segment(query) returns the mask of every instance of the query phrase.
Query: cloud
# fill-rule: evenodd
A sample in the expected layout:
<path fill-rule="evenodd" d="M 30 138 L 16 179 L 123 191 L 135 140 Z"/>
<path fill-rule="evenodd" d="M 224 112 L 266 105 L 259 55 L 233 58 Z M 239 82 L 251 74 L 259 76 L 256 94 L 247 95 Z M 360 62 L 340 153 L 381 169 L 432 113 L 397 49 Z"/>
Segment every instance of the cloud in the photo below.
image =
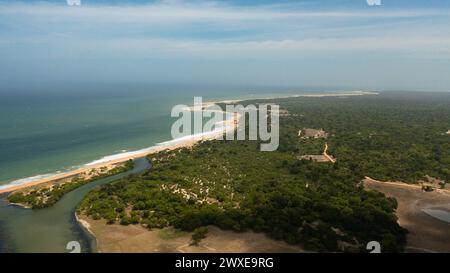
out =
<path fill-rule="evenodd" d="M 448 53 L 448 38 L 450 34 L 450 14 L 444 10 L 399 10 L 369 9 L 330 11 L 324 10 L 306 10 L 294 5 L 289 5 L 238 7 L 220 4 L 216 2 L 204 1 L 187 4 L 182 1 L 161 1 L 154 4 L 140 5 L 87 5 L 75 7 L 45 3 L 32 4 L 16 3 L 0 3 L 0 45 L 22 44 L 53 45 L 59 46 L 67 41 L 69 49 L 76 45 L 82 48 L 89 47 L 103 51 L 112 50 L 129 51 L 134 54 L 153 52 L 200 52 L 205 54 L 246 52 L 253 55 L 273 52 L 296 53 L 303 51 L 363 50 L 398 51 L 403 50 L 421 52 Z M 436 23 L 430 22 L 431 17 Z"/>
<path fill-rule="evenodd" d="M 154 4 L 140 5 L 83 5 L 79 7 L 51 4 L 0 3 L 0 72 L 10 72 L 2 79 L 12 79 L 18 75 L 27 76 L 39 71 L 42 78 L 54 78 L 53 74 L 68 66 L 84 77 L 110 69 L 113 77 L 130 77 L 146 79 L 144 71 L 151 71 L 171 82 L 184 74 L 180 70 L 188 70 L 201 81 L 212 71 L 217 71 L 216 79 L 221 80 L 225 72 L 246 82 L 246 77 L 258 79 L 265 78 L 269 81 L 273 75 L 278 75 L 278 80 L 289 79 L 292 83 L 301 73 L 306 76 L 302 80 L 319 81 L 323 78 L 322 72 L 327 71 L 328 75 L 340 74 L 338 83 L 354 81 L 353 73 L 358 72 L 360 82 L 369 81 L 373 75 L 364 75 L 364 69 L 369 68 L 375 71 L 387 71 L 385 76 L 395 82 L 394 72 L 409 71 L 419 81 L 421 75 L 427 75 L 429 84 L 435 82 L 441 74 L 450 73 L 448 64 L 450 59 L 450 13 L 447 8 L 439 9 L 378 8 L 342 9 L 337 10 L 312 8 L 289 4 L 279 5 L 235 6 L 209 1 L 203 1 L 187 4 L 183 1 L 161 1 Z M 251 64 L 255 65 L 245 71 L 243 67 Z M 410 76 L 403 75 L 403 84 Z M 177 76 L 171 75 L 171 71 L 178 71 Z M 449 86 L 448 80 L 442 86 Z"/>
<path fill-rule="evenodd" d="M 450 37 L 435 37 L 427 38 L 415 36 L 417 37 L 366 37 L 338 39 L 332 38 L 293 40 L 230 41 L 166 39 L 154 39 L 150 38 L 134 39 L 92 39 L 88 41 L 79 41 L 71 39 L 63 39 L 57 42 L 40 41 L 33 46 L 34 51 L 20 54 L 14 53 L 15 48 L 27 42 L 15 42 L 0 40 L 0 47 L 8 47 L 9 49 L 0 54 L 4 58 L 25 59 L 29 58 L 46 60 L 65 59 L 73 59 L 77 60 L 90 59 L 116 60 L 125 59 L 134 60 L 153 59 L 190 59 L 194 61 L 204 59 L 225 60 L 229 61 L 233 60 L 254 59 L 267 60 L 274 59 L 290 61 L 306 58 L 318 58 L 351 56 L 384 57 L 393 56 L 397 58 L 405 57 L 410 58 L 445 59 L 450 60 Z"/>
<path fill-rule="evenodd" d="M 419 10 L 399 11 L 373 10 L 335 11 L 289 10 L 287 5 L 247 7 L 236 7 L 210 3 L 184 4 L 178 1 L 172 2 L 163 1 L 154 4 L 140 5 L 83 5 L 79 7 L 72 7 L 47 3 L 29 4 L 19 3 L 15 4 L 7 3 L 0 4 L 0 16 L 26 16 L 31 20 L 35 19 L 52 21 L 59 20 L 64 21 L 71 20 L 80 21 L 93 20 L 98 22 L 119 23 L 147 23 L 158 22 L 162 23 L 183 22 L 215 22 L 256 21 L 289 20 L 313 18 L 326 18 L 330 19 L 337 18 L 408 18 L 428 16 L 442 16 L 447 14 L 443 11 L 435 10 Z"/>

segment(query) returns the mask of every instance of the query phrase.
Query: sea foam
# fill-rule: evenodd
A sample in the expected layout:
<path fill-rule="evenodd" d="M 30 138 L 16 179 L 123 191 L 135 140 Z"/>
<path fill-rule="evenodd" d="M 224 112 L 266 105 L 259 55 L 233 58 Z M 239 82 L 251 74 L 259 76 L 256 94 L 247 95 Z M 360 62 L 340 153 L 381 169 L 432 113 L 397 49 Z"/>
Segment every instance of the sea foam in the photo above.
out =
<path fill-rule="evenodd" d="M 81 166 L 87 167 L 122 159 L 131 158 L 137 155 L 145 153 L 149 153 L 153 152 L 162 148 L 169 147 L 194 140 L 202 138 L 213 138 L 219 134 L 231 128 L 231 125 L 227 125 L 227 122 L 233 118 L 233 115 L 227 115 L 227 120 L 216 123 L 214 130 L 185 136 L 167 141 L 165 141 L 149 147 L 137 150 L 131 151 L 122 150 L 120 153 L 115 154 L 106 156 L 83 165 Z M 65 173 L 67 171 L 58 171 L 53 173 L 41 174 L 29 177 L 19 179 L 9 182 L 8 184 L 0 185 L 0 190 L 2 190 L 21 185 L 32 183 L 36 181 Z M 71 170 L 78 168 L 79 167 L 72 167 Z"/>

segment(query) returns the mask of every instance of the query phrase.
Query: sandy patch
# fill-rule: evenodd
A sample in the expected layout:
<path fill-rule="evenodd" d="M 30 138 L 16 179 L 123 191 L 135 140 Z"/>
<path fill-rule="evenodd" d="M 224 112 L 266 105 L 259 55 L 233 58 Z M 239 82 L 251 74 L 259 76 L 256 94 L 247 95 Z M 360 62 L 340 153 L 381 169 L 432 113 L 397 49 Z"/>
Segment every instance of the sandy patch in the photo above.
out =
<path fill-rule="evenodd" d="M 423 209 L 438 209 L 450 212 L 450 194 L 445 190 L 436 190 L 432 192 L 428 192 L 422 191 L 421 186 L 395 182 L 382 182 L 366 178 L 364 184 L 366 188 L 379 191 L 390 197 L 395 197 L 398 203 L 398 208 L 396 214 L 400 225 L 409 231 L 407 238 L 407 252 L 450 252 L 450 224 L 435 218 L 425 213 Z"/>
<path fill-rule="evenodd" d="M 190 246 L 192 233 L 176 231 L 171 228 L 149 230 L 139 225 L 135 225 L 123 226 L 118 224 L 110 225 L 106 225 L 106 220 L 93 220 L 85 216 L 78 216 L 79 221 L 89 225 L 89 230 L 95 235 L 97 242 L 97 250 L 100 252 L 121 252 L 144 253 L 155 253 L 159 252 L 166 253 L 241 253 L 257 252 L 259 253 L 288 252 L 304 252 L 299 246 L 293 246 L 281 241 L 272 240 L 262 233 L 246 232 L 241 233 L 222 230 L 214 226 L 208 226 L 209 231 L 206 238 L 201 241 L 198 246 Z"/>

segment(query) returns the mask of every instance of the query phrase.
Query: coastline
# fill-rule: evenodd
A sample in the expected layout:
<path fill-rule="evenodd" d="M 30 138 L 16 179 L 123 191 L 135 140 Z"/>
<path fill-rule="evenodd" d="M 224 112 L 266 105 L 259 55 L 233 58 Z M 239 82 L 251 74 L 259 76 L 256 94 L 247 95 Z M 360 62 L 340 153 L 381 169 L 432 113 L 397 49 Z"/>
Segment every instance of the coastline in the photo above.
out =
<path fill-rule="evenodd" d="M 124 163 L 126 161 L 144 157 L 148 155 L 161 152 L 167 150 L 172 150 L 182 148 L 188 148 L 193 146 L 199 142 L 220 138 L 226 133 L 231 130 L 235 130 L 239 121 L 240 117 L 239 115 L 233 115 L 233 117 L 224 121 L 222 127 L 213 131 L 195 135 L 190 135 L 179 139 L 175 139 L 165 142 L 143 149 L 136 151 L 122 153 L 111 156 L 107 156 L 101 159 L 94 161 L 74 170 L 55 174 L 56 175 L 42 175 L 44 177 L 30 182 L 15 184 L 14 183 L 2 185 L 5 188 L 0 188 L 0 194 L 4 194 L 47 183 L 54 182 L 58 180 L 66 179 L 89 171 L 95 169 L 106 167 L 110 168 L 113 165 Z M 214 103 L 215 102 L 206 102 L 203 107 L 204 108 Z"/>
<path fill-rule="evenodd" d="M 90 236 L 87 237 L 92 237 L 88 239 L 95 241 L 94 242 L 95 246 L 98 246 L 98 239 L 95 235 L 91 229 L 91 225 L 85 220 L 80 218 L 75 209 L 74 215 L 76 223 Z M 95 251 L 95 252 L 99 252 L 96 248 Z M 91 241 L 91 245 L 92 247 L 92 243 Z"/>
<path fill-rule="evenodd" d="M 218 138 L 230 130 L 234 130 L 238 126 L 240 115 L 233 115 L 231 119 L 226 119 L 223 124 L 223 127 L 217 130 L 196 135 L 192 135 L 160 143 L 154 146 L 135 151 L 126 152 L 108 156 L 102 158 L 86 164 L 76 169 L 64 172 L 58 172 L 54 174 L 50 174 L 38 175 L 13 181 L 7 184 L 0 185 L 0 194 L 9 193 L 45 183 L 49 183 L 75 176 L 91 170 L 106 167 L 110 168 L 112 165 L 121 164 L 128 160 L 132 160 L 163 151 L 168 150 L 191 147 L 199 142 Z M 341 93 L 303 94 L 284 96 L 270 97 L 254 98 L 258 100 L 279 99 L 301 97 L 328 97 L 377 95 L 380 93 L 365 91 L 346 91 Z M 253 99 L 229 99 L 231 100 L 211 101 L 205 101 L 200 108 L 193 106 L 189 107 L 193 111 L 200 111 L 205 110 L 212 105 L 221 103 L 230 104 Z M 26 181 L 35 177 L 41 177 L 34 180 Z M 230 113 L 223 111 L 225 115 Z"/>
<path fill-rule="evenodd" d="M 21 203 L 13 203 L 11 202 L 8 204 L 19 207 L 26 209 L 31 209 L 31 207 Z"/>

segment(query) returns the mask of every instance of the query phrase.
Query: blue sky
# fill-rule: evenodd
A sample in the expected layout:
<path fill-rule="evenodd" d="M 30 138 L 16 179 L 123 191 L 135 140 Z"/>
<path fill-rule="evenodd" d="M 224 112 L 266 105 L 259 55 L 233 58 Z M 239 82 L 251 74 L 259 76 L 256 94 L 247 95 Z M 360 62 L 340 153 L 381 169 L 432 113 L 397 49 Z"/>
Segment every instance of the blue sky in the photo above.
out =
<path fill-rule="evenodd" d="M 313 0 L 283 1 L 257 0 L 187 1 L 177 0 L 155 1 L 82 0 L 82 5 L 78 7 L 67 6 L 66 0 L 38 1 L 0 0 L 0 90 L 37 86 L 47 84 L 138 82 L 143 83 L 156 83 L 279 86 L 296 88 L 319 87 L 377 90 L 413 90 L 450 91 L 450 1 L 382 0 L 382 6 L 368 6 L 365 0 L 335 0 L 325 1 Z"/>

